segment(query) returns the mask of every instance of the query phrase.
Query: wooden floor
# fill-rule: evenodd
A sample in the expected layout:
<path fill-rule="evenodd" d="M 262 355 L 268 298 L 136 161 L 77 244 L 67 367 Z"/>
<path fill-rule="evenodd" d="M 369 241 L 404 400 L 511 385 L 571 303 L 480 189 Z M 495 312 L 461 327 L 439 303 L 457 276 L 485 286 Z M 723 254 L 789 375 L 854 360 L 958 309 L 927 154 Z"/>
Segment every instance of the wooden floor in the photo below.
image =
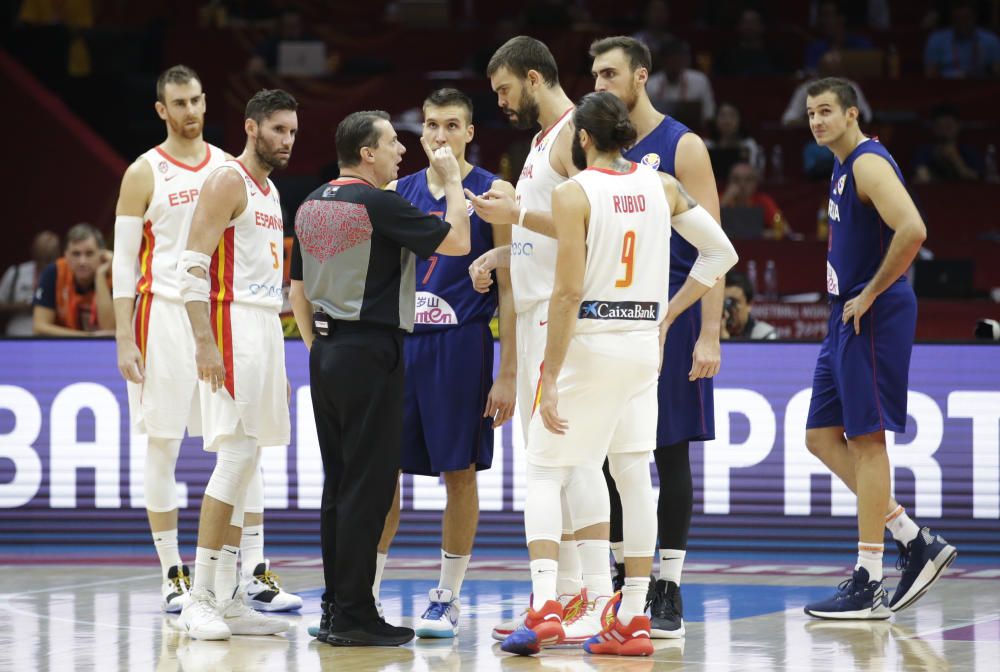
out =
<path fill-rule="evenodd" d="M 316 558 L 288 558 L 274 563 L 287 587 L 303 596 L 307 604 L 300 615 L 285 615 L 292 627 L 287 636 L 234 638 L 227 642 L 199 642 L 180 635 L 172 628 L 173 617 L 159 613 L 159 573 L 155 567 L 99 564 L 21 564 L 0 566 L 0 671 L 77 670 L 235 671 L 384 670 L 470 671 L 539 669 L 548 670 L 772 670 L 819 671 L 866 670 L 1000 670 L 1000 580 L 996 568 L 957 568 L 914 607 L 895 616 L 893 622 L 869 623 L 812 621 L 802 613 L 803 603 L 831 592 L 843 575 L 843 568 L 802 564 L 777 566 L 731 563 L 689 565 L 683 589 L 688 636 L 683 640 L 657 642 L 655 656 L 644 659 L 590 656 L 577 649 L 550 650 L 530 659 L 501 653 L 489 634 L 494 624 L 522 610 L 530 590 L 525 571 L 495 561 L 475 564 L 463 588 L 463 611 L 460 636 L 453 640 L 417 641 L 400 648 L 344 649 L 314 642 L 305 629 L 317 621 L 321 576 Z M 383 592 L 388 621 L 407 624 L 426 607 L 426 592 L 436 584 L 436 572 L 427 561 L 392 560 Z"/>

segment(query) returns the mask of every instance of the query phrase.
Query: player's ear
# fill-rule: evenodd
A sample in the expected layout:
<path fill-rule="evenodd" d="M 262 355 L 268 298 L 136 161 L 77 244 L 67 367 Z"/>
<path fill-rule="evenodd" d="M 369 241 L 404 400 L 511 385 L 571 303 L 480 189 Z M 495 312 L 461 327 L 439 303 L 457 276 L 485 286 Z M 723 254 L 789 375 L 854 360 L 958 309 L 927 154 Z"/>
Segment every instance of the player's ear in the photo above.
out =
<path fill-rule="evenodd" d="M 541 76 L 539 72 L 530 68 L 527 72 L 526 80 L 530 86 L 536 87 L 543 81 Z"/>
<path fill-rule="evenodd" d="M 257 122 L 251 118 L 246 118 L 245 121 L 245 131 L 248 136 L 256 137 L 258 130 Z"/>
<path fill-rule="evenodd" d="M 644 67 L 639 67 L 634 74 L 636 83 L 644 87 L 648 80 L 649 74 L 648 70 Z"/>
<path fill-rule="evenodd" d="M 162 120 L 166 120 L 167 116 L 167 109 L 164 103 L 156 100 L 154 107 L 158 115 Z"/>
<path fill-rule="evenodd" d="M 466 132 L 466 144 L 472 141 L 475 135 L 475 129 L 474 125 L 470 123 L 467 127 Z"/>

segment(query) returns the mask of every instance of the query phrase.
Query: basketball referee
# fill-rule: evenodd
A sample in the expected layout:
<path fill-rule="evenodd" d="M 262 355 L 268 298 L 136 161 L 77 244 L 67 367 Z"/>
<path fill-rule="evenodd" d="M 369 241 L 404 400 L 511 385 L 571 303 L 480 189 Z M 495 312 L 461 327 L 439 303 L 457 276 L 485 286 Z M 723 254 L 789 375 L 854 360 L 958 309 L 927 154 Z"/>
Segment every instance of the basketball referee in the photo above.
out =
<path fill-rule="evenodd" d="M 309 351 L 312 401 L 325 475 L 321 512 L 321 536 L 325 581 L 319 640 L 339 646 L 400 645 L 414 638 L 413 629 L 388 625 L 377 613 L 371 589 L 374 578 L 377 546 L 394 494 L 400 459 L 404 388 L 403 333 L 412 331 L 415 313 L 415 258 L 438 254 L 460 256 L 470 251 L 470 224 L 457 160 L 449 147 L 433 150 L 421 139 L 431 167 L 445 184 L 446 218 L 425 214 L 396 193 L 382 188 L 398 176 L 398 166 L 405 151 L 384 111 L 350 113 L 335 130 L 340 177 L 314 190 L 296 213 L 291 295 L 296 320 Z"/>

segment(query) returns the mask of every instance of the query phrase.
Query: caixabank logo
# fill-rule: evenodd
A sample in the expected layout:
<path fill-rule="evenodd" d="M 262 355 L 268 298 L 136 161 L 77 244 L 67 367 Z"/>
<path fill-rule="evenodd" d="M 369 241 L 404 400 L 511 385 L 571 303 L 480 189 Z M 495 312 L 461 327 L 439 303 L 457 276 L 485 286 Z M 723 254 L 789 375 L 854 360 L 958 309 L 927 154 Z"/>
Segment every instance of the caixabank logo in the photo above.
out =
<path fill-rule="evenodd" d="M 659 302 L 637 302 L 633 301 L 619 302 L 600 300 L 586 300 L 581 303 L 578 319 L 619 320 L 645 320 L 654 321 L 658 319 Z"/>

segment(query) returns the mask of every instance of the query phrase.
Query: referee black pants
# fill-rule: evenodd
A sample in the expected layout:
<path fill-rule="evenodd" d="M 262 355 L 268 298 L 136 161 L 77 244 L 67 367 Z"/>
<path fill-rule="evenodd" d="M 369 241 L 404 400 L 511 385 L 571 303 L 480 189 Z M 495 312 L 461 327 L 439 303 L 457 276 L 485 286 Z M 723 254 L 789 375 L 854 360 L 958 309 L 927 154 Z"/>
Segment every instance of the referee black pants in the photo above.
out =
<path fill-rule="evenodd" d="M 377 545 L 393 499 L 400 462 L 404 385 L 401 331 L 367 327 L 363 324 L 334 322 L 329 336 L 317 336 L 310 351 L 310 373 L 312 402 L 325 475 L 321 512 L 321 537 L 325 582 L 324 600 L 337 606 L 332 630 L 343 630 L 367 625 L 378 620 L 371 588 L 375 577 Z"/>

